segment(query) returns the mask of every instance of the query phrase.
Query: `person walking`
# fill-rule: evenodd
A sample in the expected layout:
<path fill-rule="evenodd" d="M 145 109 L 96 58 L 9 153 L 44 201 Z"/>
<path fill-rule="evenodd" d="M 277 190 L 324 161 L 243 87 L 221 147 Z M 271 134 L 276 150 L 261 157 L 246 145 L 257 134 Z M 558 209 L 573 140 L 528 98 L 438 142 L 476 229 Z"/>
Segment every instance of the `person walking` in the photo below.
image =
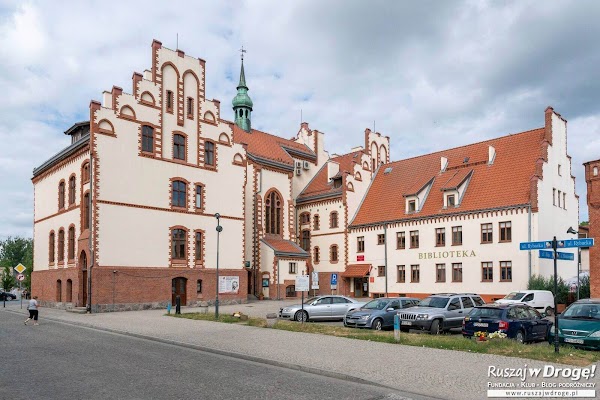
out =
<path fill-rule="evenodd" d="M 29 318 L 27 318 L 24 322 L 25 326 L 30 320 L 34 320 L 34 325 L 39 325 L 38 320 L 38 307 L 37 296 L 33 296 L 33 297 L 29 302 L 27 309 L 29 312 Z"/>

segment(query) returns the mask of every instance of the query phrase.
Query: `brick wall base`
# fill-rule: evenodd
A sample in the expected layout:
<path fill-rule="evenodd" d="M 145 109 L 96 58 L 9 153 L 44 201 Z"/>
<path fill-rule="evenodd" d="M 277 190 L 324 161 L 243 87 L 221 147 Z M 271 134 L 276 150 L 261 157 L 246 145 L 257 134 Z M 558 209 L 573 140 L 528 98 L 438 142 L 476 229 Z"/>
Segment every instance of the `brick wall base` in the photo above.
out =
<path fill-rule="evenodd" d="M 590 206 L 589 209 L 589 237 L 595 238 L 595 245 L 589 248 L 590 279 L 591 298 L 600 298 L 600 208 L 594 208 Z M 598 198 L 596 203 L 600 203 L 600 189 L 597 194 Z"/>

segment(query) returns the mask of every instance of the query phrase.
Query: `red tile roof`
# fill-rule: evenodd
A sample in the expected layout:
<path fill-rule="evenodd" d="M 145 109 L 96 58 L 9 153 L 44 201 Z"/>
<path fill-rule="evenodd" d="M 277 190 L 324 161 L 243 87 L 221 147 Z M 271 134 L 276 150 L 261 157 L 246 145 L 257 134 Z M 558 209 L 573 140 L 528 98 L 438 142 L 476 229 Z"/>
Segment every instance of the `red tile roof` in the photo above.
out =
<path fill-rule="evenodd" d="M 270 247 L 275 251 L 275 255 L 292 255 L 298 257 L 308 257 L 308 253 L 297 245 L 297 244 L 291 241 L 275 237 L 266 237 L 261 239 L 266 245 Z"/>
<path fill-rule="evenodd" d="M 360 277 L 365 277 L 370 272 L 372 265 L 370 264 L 354 264 L 352 265 L 347 265 L 345 271 L 341 273 L 341 276 L 346 278 L 355 277 L 355 278 Z"/>
<path fill-rule="evenodd" d="M 448 190 L 457 189 L 468 177 L 472 173 L 473 169 L 469 168 L 462 168 L 454 170 L 454 174 L 450 176 L 446 183 L 442 185 L 441 190 Z"/>
<path fill-rule="evenodd" d="M 288 165 L 293 165 L 293 159 L 285 149 L 288 148 L 303 153 L 308 157 L 315 157 L 315 152 L 305 145 L 296 142 L 292 140 L 286 139 L 257 130 L 252 129 L 250 133 L 243 130 L 233 123 L 228 121 L 223 121 L 228 123 L 232 127 L 233 133 L 233 142 L 247 145 L 247 152 L 255 156 Z"/>
<path fill-rule="evenodd" d="M 355 218 L 351 224 L 353 226 L 396 220 L 495 208 L 526 204 L 530 202 L 530 181 L 535 173 L 537 160 L 541 157 L 542 142 L 544 135 L 544 128 L 533 130 L 429 154 L 395 162 L 381 166 Z M 452 186 L 465 178 L 470 171 L 474 172 L 458 208 L 444 209 L 442 188 Z M 409 215 L 406 211 L 403 196 L 434 177 L 431 189 L 420 211 Z M 492 165 L 488 165 L 488 146 L 494 146 L 497 155 Z M 440 172 L 441 157 L 448 158 L 448 165 L 445 172 Z M 388 174 L 382 173 L 388 166 L 393 168 Z"/>
<path fill-rule="evenodd" d="M 301 201 L 316 196 L 331 194 L 333 196 L 342 194 L 342 187 L 337 188 L 333 188 L 333 184 L 328 179 L 327 162 L 317 173 L 302 192 L 301 192 L 296 200 Z M 357 151 L 342 155 L 330 159 L 338 163 L 340 167 L 338 176 L 344 173 L 352 173 L 356 163 L 360 164 L 360 160 L 362 151 Z"/>

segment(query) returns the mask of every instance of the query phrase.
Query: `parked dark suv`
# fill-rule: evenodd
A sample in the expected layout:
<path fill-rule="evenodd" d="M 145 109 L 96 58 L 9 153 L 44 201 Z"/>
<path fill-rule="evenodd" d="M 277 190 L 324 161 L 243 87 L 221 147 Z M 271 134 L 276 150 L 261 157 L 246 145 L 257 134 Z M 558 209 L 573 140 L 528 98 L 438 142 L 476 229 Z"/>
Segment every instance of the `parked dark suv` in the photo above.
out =
<path fill-rule="evenodd" d="M 441 293 L 439 294 L 434 294 L 420 301 L 417 306 L 399 314 L 401 321 L 400 329 L 406 332 L 412 329 L 428 330 L 433 334 L 438 334 L 443 331 L 446 331 L 452 328 L 461 328 L 463 319 L 471 310 L 473 307 L 485 304 L 484 300 L 477 294 L 469 293 Z"/>

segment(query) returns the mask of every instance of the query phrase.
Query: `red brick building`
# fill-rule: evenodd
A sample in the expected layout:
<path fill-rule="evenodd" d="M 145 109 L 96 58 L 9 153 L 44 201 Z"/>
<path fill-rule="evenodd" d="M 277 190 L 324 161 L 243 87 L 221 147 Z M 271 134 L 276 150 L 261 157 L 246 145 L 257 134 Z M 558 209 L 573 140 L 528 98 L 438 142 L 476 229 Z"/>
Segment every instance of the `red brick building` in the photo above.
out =
<path fill-rule="evenodd" d="M 600 160 L 597 160 L 584 163 L 585 171 L 585 177 L 587 185 L 587 201 L 589 213 L 589 238 L 600 238 Z M 592 246 L 589 251 L 590 265 L 591 297 L 600 297 L 600 249 L 596 243 L 596 246 Z"/>

